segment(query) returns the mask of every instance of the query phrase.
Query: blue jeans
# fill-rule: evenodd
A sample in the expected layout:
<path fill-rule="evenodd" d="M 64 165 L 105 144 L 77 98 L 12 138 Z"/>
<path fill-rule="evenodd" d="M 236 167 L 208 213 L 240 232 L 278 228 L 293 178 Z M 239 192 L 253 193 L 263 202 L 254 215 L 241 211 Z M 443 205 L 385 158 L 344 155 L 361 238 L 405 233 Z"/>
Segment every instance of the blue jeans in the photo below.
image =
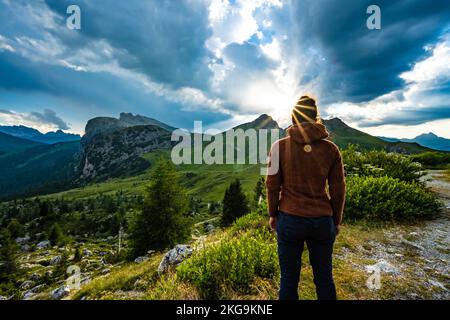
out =
<path fill-rule="evenodd" d="M 318 300 L 336 300 L 336 290 L 332 274 L 332 258 L 333 246 L 336 236 L 336 228 L 332 217 L 327 217 L 309 218 L 296 216 L 280 212 L 278 216 L 278 220 L 276 229 L 278 241 L 278 253 L 281 272 L 279 298 L 281 300 L 296 300 L 299 298 L 298 293 L 298 286 L 300 278 L 302 252 L 304 248 L 305 241 L 308 248 L 310 261 L 313 271 L 314 280 Z"/>

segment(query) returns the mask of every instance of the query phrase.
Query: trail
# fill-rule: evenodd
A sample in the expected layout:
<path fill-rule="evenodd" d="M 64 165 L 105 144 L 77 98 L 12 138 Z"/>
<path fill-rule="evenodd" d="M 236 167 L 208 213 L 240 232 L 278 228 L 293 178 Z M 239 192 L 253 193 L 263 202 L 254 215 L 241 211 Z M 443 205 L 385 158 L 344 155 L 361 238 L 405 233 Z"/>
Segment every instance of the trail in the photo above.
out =
<path fill-rule="evenodd" d="M 389 282 L 395 290 L 395 299 L 425 299 L 446 300 L 450 299 L 450 212 L 450 181 L 446 180 L 442 171 L 433 170 L 428 172 L 423 178 L 431 189 L 438 194 L 439 199 L 443 202 L 446 208 L 444 214 L 433 220 L 410 225 L 400 225 L 388 228 L 383 231 L 381 237 L 371 240 L 364 244 L 359 246 L 357 252 L 346 252 L 339 258 L 357 260 L 358 258 L 369 259 L 381 269 L 381 277 L 390 276 Z M 363 265 L 355 263 L 353 267 L 363 270 L 371 269 L 371 265 Z M 400 290 L 402 284 L 404 288 Z"/>

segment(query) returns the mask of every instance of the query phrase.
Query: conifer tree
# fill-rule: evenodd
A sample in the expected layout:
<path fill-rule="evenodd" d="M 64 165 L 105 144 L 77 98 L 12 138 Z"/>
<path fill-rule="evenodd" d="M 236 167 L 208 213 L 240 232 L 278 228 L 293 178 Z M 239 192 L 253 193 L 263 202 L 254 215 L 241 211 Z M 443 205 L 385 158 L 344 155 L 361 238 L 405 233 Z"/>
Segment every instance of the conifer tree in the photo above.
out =
<path fill-rule="evenodd" d="M 248 202 L 244 193 L 243 192 L 240 181 L 237 179 L 231 183 L 227 189 L 226 189 L 223 201 L 223 207 L 222 214 L 221 225 L 225 227 L 231 224 L 239 217 L 243 216 L 249 212 Z"/>
<path fill-rule="evenodd" d="M 161 250 L 179 243 L 183 242 L 189 238 L 191 229 L 190 219 L 187 217 L 188 205 L 189 205 L 185 190 L 180 184 L 177 173 L 173 166 L 169 161 L 161 159 L 155 166 L 151 177 L 151 181 L 148 187 L 142 210 L 137 215 L 131 226 L 131 238 L 134 257 L 140 255 L 146 254 L 149 250 Z"/>

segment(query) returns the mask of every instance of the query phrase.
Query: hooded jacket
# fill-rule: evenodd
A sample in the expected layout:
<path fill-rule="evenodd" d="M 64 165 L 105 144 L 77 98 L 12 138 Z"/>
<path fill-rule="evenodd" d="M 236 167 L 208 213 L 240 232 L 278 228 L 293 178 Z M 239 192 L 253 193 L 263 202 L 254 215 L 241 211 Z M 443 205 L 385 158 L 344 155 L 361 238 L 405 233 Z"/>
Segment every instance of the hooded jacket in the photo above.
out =
<path fill-rule="evenodd" d="M 279 211 L 294 215 L 305 217 L 315 217 L 332 216 L 336 225 L 341 223 L 345 199 L 345 183 L 344 170 L 341 153 L 336 145 L 327 139 L 329 135 L 324 125 L 310 122 L 293 125 L 287 130 L 288 136 L 275 142 L 270 150 L 269 167 L 278 168 L 275 172 L 269 172 L 266 182 L 268 204 L 270 216 L 277 216 Z M 278 166 L 273 162 L 278 162 Z"/>

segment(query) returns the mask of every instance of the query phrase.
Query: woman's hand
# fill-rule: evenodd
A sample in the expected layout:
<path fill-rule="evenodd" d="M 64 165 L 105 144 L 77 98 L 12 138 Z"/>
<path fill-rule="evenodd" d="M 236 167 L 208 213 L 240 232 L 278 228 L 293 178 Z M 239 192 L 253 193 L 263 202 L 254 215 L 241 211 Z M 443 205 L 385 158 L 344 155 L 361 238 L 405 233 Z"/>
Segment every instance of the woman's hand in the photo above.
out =
<path fill-rule="evenodd" d="M 270 217 L 269 222 L 269 226 L 272 232 L 275 232 L 277 223 L 277 217 Z"/>

